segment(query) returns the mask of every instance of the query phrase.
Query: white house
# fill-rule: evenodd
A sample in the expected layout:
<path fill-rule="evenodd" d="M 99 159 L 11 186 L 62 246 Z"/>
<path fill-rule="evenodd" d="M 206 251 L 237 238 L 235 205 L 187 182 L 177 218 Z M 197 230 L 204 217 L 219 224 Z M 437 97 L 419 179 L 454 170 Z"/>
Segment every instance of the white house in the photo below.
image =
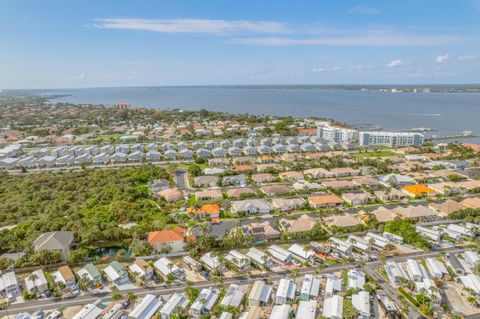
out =
<path fill-rule="evenodd" d="M 243 271 L 249 268 L 250 266 L 250 260 L 248 257 L 236 250 L 231 250 L 225 257 L 225 259 L 234 265 L 238 270 Z"/>
<path fill-rule="evenodd" d="M 157 312 L 160 308 L 162 303 L 156 296 L 151 294 L 147 294 L 135 307 L 130 313 L 129 316 L 130 319 L 149 319 L 153 317 Z"/>
<path fill-rule="evenodd" d="M 287 264 L 292 262 L 292 254 L 286 250 L 276 245 L 271 245 L 268 249 L 268 253 L 277 261 L 283 264 Z"/>
<path fill-rule="evenodd" d="M 184 270 L 180 268 L 169 260 L 167 257 L 161 257 L 161 258 L 157 260 L 154 264 L 154 268 L 163 276 L 167 278 L 171 276 L 176 279 L 181 279 L 185 278 L 185 274 Z"/>
<path fill-rule="evenodd" d="M 161 309 L 160 312 L 161 319 L 169 319 L 176 309 L 184 309 L 188 306 L 189 302 L 188 298 L 183 294 L 178 292 L 175 292 L 164 305 Z"/>
<path fill-rule="evenodd" d="M 322 313 L 323 317 L 331 319 L 342 319 L 343 315 L 343 297 L 338 295 L 335 295 L 331 297 L 326 299 L 325 299 Z"/>
<path fill-rule="evenodd" d="M 296 289 L 296 285 L 293 281 L 288 279 L 282 278 L 279 283 L 276 294 L 275 303 L 278 304 L 286 304 L 286 303 L 294 300 L 295 296 Z"/>
<path fill-rule="evenodd" d="M 201 291 L 193 303 L 190 309 L 190 313 L 193 317 L 197 318 L 203 315 L 205 316 L 209 316 L 215 305 L 219 297 L 220 293 L 217 289 L 211 288 L 205 288 L 201 290 Z"/>
<path fill-rule="evenodd" d="M 304 278 L 300 292 L 300 299 L 303 300 L 308 300 L 311 298 L 317 298 L 319 294 L 321 283 L 319 278 L 311 274 L 306 274 Z"/>
<path fill-rule="evenodd" d="M 270 301 L 271 296 L 272 292 L 272 288 L 269 284 L 268 286 L 264 281 L 255 281 L 248 297 L 248 304 L 250 307 L 267 305 Z"/>

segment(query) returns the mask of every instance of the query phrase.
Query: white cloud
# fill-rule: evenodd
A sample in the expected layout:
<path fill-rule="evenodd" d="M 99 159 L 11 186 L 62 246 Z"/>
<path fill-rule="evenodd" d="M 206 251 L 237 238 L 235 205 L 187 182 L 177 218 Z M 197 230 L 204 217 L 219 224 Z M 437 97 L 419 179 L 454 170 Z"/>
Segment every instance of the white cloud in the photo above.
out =
<path fill-rule="evenodd" d="M 464 56 L 459 56 L 458 60 L 464 62 L 473 61 L 480 61 L 480 55 L 462 55 Z"/>
<path fill-rule="evenodd" d="M 164 33 L 186 33 L 224 35 L 235 33 L 264 33 L 268 34 L 275 33 L 290 33 L 289 27 L 283 23 L 271 21 L 226 20 L 204 19 L 140 19 L 118 18 L 108 18 L 106 19 L 95 19 L 93 26 L 98 28 L 136 30 L 140 30 Z"/>
<path fill-rule="evenodd" d="M 377 15 L 381 13 L 377 8 L 365 6 L 357 6 L 353 7 L 348 10 L 348 14 L 362 14 L 373 15 Z"/>
<path fill-rule="evenodd" d="M 436 63 L 444 63 L 449 61 L 450 59 L 450 55 L 448 54 L 444 54 L 446 55 L 441 55 L 436 57 L 435 60 Z"/>
<path fill-rule="evenodd" d="M 398 59 L 394 59 L 396 60 L 393 60 L 384 66 L 391 68 L 395 68 L 404 66 L 405 64 L 402 60 Z"/>

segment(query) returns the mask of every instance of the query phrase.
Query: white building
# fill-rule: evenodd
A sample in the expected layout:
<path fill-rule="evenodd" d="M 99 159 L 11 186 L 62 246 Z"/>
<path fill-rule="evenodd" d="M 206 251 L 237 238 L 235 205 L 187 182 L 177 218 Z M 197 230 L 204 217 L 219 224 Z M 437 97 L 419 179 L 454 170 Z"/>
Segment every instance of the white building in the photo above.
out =
<path fill-rule="evenodd" d="M 225 259 L 237 267 L 238 270 L 243 271 L 249 268 L 250 266 L 250 260 L 248 257 L 236 250 L 231 250 L 225 257 Z"/>
<path fill-rule="evenodd" d="M 416 260 L 412 259 L 407 259 L 406 265 L 406 269 L 410 277 L 413 281 L 423 281 L 423 280 L 425 277 L 421 269 L 419 264 Z"/>
<path fill-rule="evenodd" d="M 368 232 L 365 237 L 365 241 L 366 239 L 369 243 L 371 241 L 373 244 L 374 245 L 378 247 L 383 249 L 388 243 L 389 245 L 389 239 L 383 236 L 370 232 Z"/>
<path fill-rule="evenodd" d="M 332 296 L 332 297 L 325 299 L 322 313 L 323 317 L 327 318 L 336 319 L 342 319 L 343 315 L 343 297 L 336 295 Z"/>
<path fill-rule="evenodd" d="M 245 293 L 238 284 L 231 284 L 227 290 L 225 294 L 220 303 L 221 306 L 226 307 L 232 306 L 233 307 L 238 308 L 241 304 Z"/>
<path fill-rule="evenodd" d="M 188 306 L 189 302 L 188 298 L 183 294 L 181 293 L 175 292 L 164 305 L 161 309 L 160 312 L 161 319 L 169 319 L 172 314 L 177 308 L 184 309 Z"/>
<path fill-rule="evenodd" d="M 311 250 L 310 249 L 298 244 L 294 244 L 288 248 L 288 251 L 292 253 L 294 258 L 298 259 L 301 261 L 309 261 L 313 259 L 315 255 L 315 253 Z"/>
<path fill-rule="evenodd" d="M 308 300 L 311 298 L 317 298 L 319 294 L 321 283 L 319 278 L 311 274 L 306 274 L 304 278 L 300 292 L 300 299 L 303 300 Z"/>
<path fill-rule="evenodd" d="M 396 262 L 392 261 L 387 261 L 384 267 L 388 277 L 394 284 L 400 284 L 402 280 L 409 280 L 408 276 L 402 268 Z"/>
<path fill-rule="evenodd" d="M 296 314 L 296 318 L 303 319 L 316 319 L 317 313 L 317 301 L 315 300 L 305 301 L 307 300 L 301 300 L 298 305 Z"/>
<path fill-rule="evenodd" d="M 152 318 L 159 309 L 162 303 L 161 301 L 151 294 L 147 294 L 137 305 L 130 313 L 128 317 L 131 319 L 148 319 Z"/>
<path fill-rule="evenodd" d="M 250 248 L 246 255 L 247 256 L 255 263 L 263 267 L 268 267 L 268 268 L 272 267 L 272 262 L 273 264 L 272 258 L 269 256 L 264 252 L 254 247 L 253 247 L 251 248 Z"/>
<path fill-rule="evenodd" d="M 18 282 L 15 274 L 12 270 L 11 272 L 4 273 L 0 278 L 0 294 L 16 296 L 18 296 L 20 293 Z"/>
<path fill-rule="evenodd" d="M 327 276 L 325 288 L 325 294 L 326 296 L 330 296 L 335 295 L 333 294 L 342 290 L 342 283 L 340 279 L 333 274 L 332 274 L 327 275 Z"/>
<path fill-rule="evenodd" d="M 205 254 L 200 258 L 200 261 L 210 269 L 213 270 L 221 271 L 223 267 L 223 266 L 220 262 L 218 257 L 213 255 L 211 252 L 209 252 Z"/>
<path fill-rule="evenodd" d="M 292 259 L 292 254 L 286 250 L 276 245 L 273 245 L 268 248 L 268 252 L 274 259 L 283 264 L 286 264 L 291 263 Z"/>
<path fill-rule="evenodd" d="M 329 239 L 331 248 L 338 253 L 342 255 L 349 255 L 352 253 L 353 245 L 350 243 L 344 240 L 342 240 L 336 237 L 332 237 Z"/>
<path fill-rule="evenodd" d="M 349 290 L 351 288 L 360 290 L 364 288 L 365 282 L 365 273 L 358 269 L 349 269 L 348 272 L 348 286 Z"/>
<path fill-rule="evenodd" d="M 215 305 L 219 297 L 219 291 L 211 287 L 202 289 L 200 293 L 193 303 L 190 309 L 190 314 L 194 317 L 199 317 L 203 315 L 205 316 L 209 316 Z"/>
<path fill-rule="evenodd" d="M 25 279 L 25 286 L 26 290 L 30 293 L 42 293 L 47 290 L 48 290 L 48 283 L 42 269 L 40 269 L 33 271 L 32 274 Z"/>
<path fill-rule="evenodd" d="M 442 262 L 430 257 L 430 258 L 425 259 L 428 270 L 432 275 L 434 277 L 437 279 L 442 279 L 445 275 L 449 275 L 449 273 L 446 267 Z"/>
<path fill-rule="evenodd" d="M 288 279 L 282 278 L 279 283 L 276 294 L 275 303 L 278 304 L 286 304 L 286 303 L 294 300 L 295 296 L 296 289 L 296 285 L 293 281 Z"/>
<path fill-rule="evenodd" d="M 284 304 L 280 305 L 276 305 L 273 307 L 269 318 L 272 319 L 289 319 L 291 310 L 290 305 Z"/>
<path fill-rule="evenodd" d="M 389 132 L 359 132 L 359 144 L 362 146 L 383 146 L 398 147 L 419 146 L 423 144 L 424 140 L 424 135 L 419 133 Z"/>
<path fill-rule="evenodd" d="M 371 314 L 370 295 L 367 291 L 362 290 L 357 293 L 352 295 L 352 304 L 354 308 L 358 310 L 359 314 L 359 318 L 370 318 Z"/>
<path fill-rule="evenodd" d="M 328 124 L 326 125 L 321 125 L 317 127 L 317 136 L 326 141 L 332 142 L 343 143 L 347 143 L 352 142 L 358 140 L 359 134 L 357 130 L 345 128 L 338 127 L 334 127 Z"/>
<path fill-rule="evenodd" d="M 100 308 L 92 304 L 88 304 L 82 308 L 72 319 L 95 319 L 99 317 L 102 311 Z"/>
<path fill-rule="evenodd" d="M 165 257 L 161 257 L 161 258 L 157 260 L 154 264 L 154 268 L 163 276 L 166 277 L 172 276 L 176 279 L 182 279 L 185 277 L 185 273 L 183 269 L 180 268 L 169 260 L 169 259 Z"/>
<path fill-rule="evenodd" d="M 255 281 L 248 297 L 248 305 L 251 307 L 258 306 L 256 307 L 267 305 L 270 301 L 272 291 L 272 287 L 264 282 L 262 281 Z"/>

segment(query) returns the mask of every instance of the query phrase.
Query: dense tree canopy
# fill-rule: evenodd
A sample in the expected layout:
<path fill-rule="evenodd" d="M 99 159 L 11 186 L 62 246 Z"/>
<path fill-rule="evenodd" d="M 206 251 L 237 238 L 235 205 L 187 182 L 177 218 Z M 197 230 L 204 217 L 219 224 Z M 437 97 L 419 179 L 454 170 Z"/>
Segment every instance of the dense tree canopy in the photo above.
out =
<path fill-rule="evenodd" d="M 3 230 L 0 239 L 0 248 L 3 252 L 14 249 L 21 249 L 29 246 L 38 235 L 44 232 L 59 230 L 70 230 L 75 232 L 77 242 L 85 246 L 103 241 L 116 241 L 127 238 L 144 236 L 146 231 L 158 227 L 164 227 L 168 222 L 167 213 L 162 210 L 166 203 L 153 200 L 147 186 L 149 180 L 169 177 L 166 170 L 152 165 L 147 166 L 104 170 L 85 170 L 73 172 L 64 172 L 21 175 L 7 175 L 0 177 L 0 225 L 17 225 L 9 230 Z M 121 223 L 137 222 L 137 226 L 128 230 L 118 227 Z"/>

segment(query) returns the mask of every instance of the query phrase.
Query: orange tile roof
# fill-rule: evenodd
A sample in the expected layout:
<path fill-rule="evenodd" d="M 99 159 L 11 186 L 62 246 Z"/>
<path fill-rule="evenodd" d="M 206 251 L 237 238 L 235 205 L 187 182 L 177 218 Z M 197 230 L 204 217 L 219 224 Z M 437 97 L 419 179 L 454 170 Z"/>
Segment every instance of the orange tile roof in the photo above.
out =
<path fill-rule="evenodd" d="M 196 209 L 192 207 L 187 209 L 187 212 L 190 213 L 195 214 L 199 214 L 201 213 L 210 215 L 215 214 L 219 214 L 220 212 L 220 206 L 217 204 L 207 204 L 205 205 L 204 205 L 198 209 Z"/>
<path fill-rule="evenodd" d="M 185 239 L 184 234 L 184 229 L 180 227 L 178 227 L 174 230 L 165 230 L 149 232 L 148 235 L 148 241 L 150 244 L 155 243 L 165 242 L 176 241 L 182 241 Z"/>
<path fill-rule="evenodd" d="M 65 280 L 74 279 L 75 277 L 73 273 L 69 267 L 70 266 L 62 266 L 58 268 L 58 270 L 62 276 Z"/>
<path fill-rule="evenodd" d="M 254 170 L 255 168 L 253 166 L 249 165 L 237 165 L 232 167 L 232 171 L 238 172 Z"/>
<path fill-rule="evenodd" d="M 343 203 L 343 200 L 338 197 L 334 195 L 329 194 L 327 195 L 323 195 L 307 197 L 309 198 L 307 199 L 315 204 L 337 203 Z"/>
<path fill-rule="evenodd" d="M 427 193 L 434 193 L 436 192 L 432 189 L 422 184 L 418 184 L 416 185 L 412 185 L 404 186 L 403 189 L 415 195 L 419 195 Z"/>

